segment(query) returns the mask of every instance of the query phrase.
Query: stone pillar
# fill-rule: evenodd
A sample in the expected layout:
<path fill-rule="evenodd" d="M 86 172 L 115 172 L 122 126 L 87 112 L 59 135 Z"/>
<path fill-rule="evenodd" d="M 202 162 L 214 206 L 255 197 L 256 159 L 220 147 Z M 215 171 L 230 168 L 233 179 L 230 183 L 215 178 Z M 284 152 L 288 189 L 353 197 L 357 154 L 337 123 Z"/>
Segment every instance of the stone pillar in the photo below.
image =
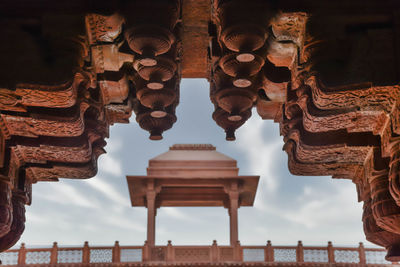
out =
<path fill-rule="evenodd" d="M 239 198 L 239 194 L 237 182 L 231 184 L 231 188 L 229 190 L 229 205 L 230 225 L 230 242 L 231 246 L 235 246 L 239 240 L 238 237 L 238 214 Z"/>
<path fill-rule="evenodd" d="M 148 182 L 147 189 L 146 197 L 147 205 L 148 216 L 147 221 L 147 244 L 151 247 L 155 245 L 155 220 L 156 212 L 155 203 L 156 193 L 154 187 L 154 181 Z"/>
<path fill-rule="evenodd" d="M 50 260 L 50 264 L 57 264 L 58 260 L 58 246 L 56 241 L 55 243 L 54 241 L 53 246 L 51 250 Z"/>

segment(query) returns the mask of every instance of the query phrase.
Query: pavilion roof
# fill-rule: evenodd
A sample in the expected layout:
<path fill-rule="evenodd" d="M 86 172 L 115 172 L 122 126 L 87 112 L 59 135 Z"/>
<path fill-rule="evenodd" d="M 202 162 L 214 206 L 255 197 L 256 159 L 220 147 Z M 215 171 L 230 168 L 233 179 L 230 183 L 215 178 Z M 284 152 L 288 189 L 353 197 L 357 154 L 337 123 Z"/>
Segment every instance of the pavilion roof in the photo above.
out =
<path fill-rule="evenodd" d="M 162 176 L 173 177 L 182 177 L 191 178 L 196 177 L 200 178 L 211 177 L 221 177 L 238 176 L 238 170 L 236 160 L 221 153 L 216 151 L 215 147 L 209 144 L 174 144 L 168 151 L 149 160 L 149 165 L 147 169 L 147 176 L 158 177 Z"/>
<path fill-rule="evenodd" d="M 236 183 L 239 188 L 239 206 L 252 206 L 258 186 L 259 176 L 238 176 L 238 170 L 236 160 L 216 151 L 215 147 L 209 144 L 179 144 L 171 146 L 169 151 L 153 158 L 149 162 L 149 166 L 147 169 L 147 175 L 141 176 L 127 176 L 127 180 L 129 189 L 132 206 L 146 206 L 146 193 L 149 189 L 149 182 L 153 185 L 150 187 L 157 191 L 157 206 L 222 206 L 226 207 L 228 204 L 228 191 L 232 183 Z"/>

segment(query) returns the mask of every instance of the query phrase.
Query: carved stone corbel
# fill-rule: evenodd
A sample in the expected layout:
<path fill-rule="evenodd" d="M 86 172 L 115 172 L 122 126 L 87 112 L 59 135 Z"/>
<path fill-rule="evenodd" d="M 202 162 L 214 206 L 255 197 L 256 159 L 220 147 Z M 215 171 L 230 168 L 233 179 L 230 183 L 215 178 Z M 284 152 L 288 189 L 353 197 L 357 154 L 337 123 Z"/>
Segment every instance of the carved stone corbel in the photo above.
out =
<path fill-rule="evenodd" d="M 92 14 L 85 15 L 85 22 L 87 31 L 88 39 L 89 44 L 92 45 L 100 43 L 111 43 L 115 41 L 117 37 L 121 34 L 122 30 L 122 26 L 125 20 L 121 15 L 117 13 L 110 16 L 106 16 L 98 14 Z"/>
<path fill-rule="evenodd" d="M 25 229 L 25 208 L 26 200 L 23 193 L 16 190 L 12 194 L 12 223 L 8 232 L 4 235 L 0 237 L 0 252 L 10 248 L 17 243 Z"/>
<path fill-rule="evenodd" d="M 4 236 L 10 231 L 12 222 L 13 220 L 13 213 L 12 200 L 11 187 L 10 182 L 6 181 L 7 180 L 0 179 L 0 238 Z"/>
<path fill-rule="evenodd" d="M 367 240 L 377 245 L 385 247 L 388 251 L 386 256 L 386 260 L 391 261 L 400 261 L 400 235 L 392 232 L 387 231 L 377 225 L 375 218 L 374 218 L 371 206 L 371 200 L 369 197 L 364 203 L 363 209 L 364 209 L 362 217 L 364 232 Z"/>
<path fill-rule="evenodd" d="M 396 205 L 396 204 L 390 193 L 389 188 L 388 170 L 383 170 L 379 171 L 375 171 L 368 179 L 370 184 L 371 192 L 371 203 L 372 213 L 375 219 L 378 226 L 388 231 L 393 233 L 400 234 L 400 207 Z"/>

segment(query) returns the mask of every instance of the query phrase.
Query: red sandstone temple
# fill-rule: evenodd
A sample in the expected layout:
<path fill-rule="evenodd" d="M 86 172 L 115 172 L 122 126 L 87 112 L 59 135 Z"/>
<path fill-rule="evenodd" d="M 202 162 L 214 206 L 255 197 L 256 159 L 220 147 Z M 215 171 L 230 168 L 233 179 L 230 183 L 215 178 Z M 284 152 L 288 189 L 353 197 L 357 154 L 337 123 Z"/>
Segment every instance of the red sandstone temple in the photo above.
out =
<path fill-rule="evenodd" d="M 175 110 L 179 102 L 180 78 L 206 78 L 210 84 L 210 99 L 214 106 L 213 120 L 226 132 L 226 140 L 235 141 L 235 130 L 245 123 L 255 108 L 261 119 L 278 122 L 288 156 L 288 169 L 295 175 L 319 176 L 324 175 L 351 180 L 356 186 L 358 199 L 364 203 L 363 223 L 366 239 L 387 249 L 387 260 L 396 261 L 400 258 L 400 47 L 400 2 L 396 0 L 344 0 L 328 1 L 306 0 L 136 0 L 126 1 L 80 0 L 56 1 L 2 0 L 0 4 L 0 58 L 2 63 L 0 67 L 0 250 L 4 251 L 16 244 L 24 230 L 25 209 L 32 201 L 32 184 L 65 178 L 82 179 L 92 177 L 97 173 L 97 159 L 104 152 L 105 138 L 109 137 L 109 127 L 116 123 L 127 123 L 133 113 L 139 126 L 149 132 L 151 140 L 160 140 L 163 132 L 173 127 L 176 120 Z"/>

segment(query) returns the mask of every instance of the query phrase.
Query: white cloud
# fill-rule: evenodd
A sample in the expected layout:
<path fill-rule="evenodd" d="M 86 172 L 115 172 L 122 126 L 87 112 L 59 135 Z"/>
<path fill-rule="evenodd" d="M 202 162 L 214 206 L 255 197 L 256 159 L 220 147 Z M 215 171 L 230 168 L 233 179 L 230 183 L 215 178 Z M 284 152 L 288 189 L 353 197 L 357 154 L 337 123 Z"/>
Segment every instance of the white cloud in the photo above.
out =
<path fill-rule="evenodd" d="M 110 130 L 110 138 L 107 139 L 107 144 L 105 148 L 108 154 L 116 154 L 120 152 L 123 148 L 123 141 L 121 138 L 117 138 L 117 136 L 114 137 L 115 132 L 118 130 L 117 127 L 111 127 Z"/>
<path fill-rule="evenodd" d="M 106 154 L 99 158 L 98 162 L 99 172 L 103 172 L 116 176 L 120 176 L 122 175 L 122 171 L 121 162 L 114 157 L 108 154 Z"/>
<path fill-rule="evenodd" d="M 113 231 L 119 231 L 123 230 L 123 231 L 127 230 L 132 231 L 145 232 L 146 228 L 145 224 L 141 224 L 134 221 L 128 219 L 123 216 L 117 216 L 113 215 L 115 216 L 103 216 L 102 221 L 104 223 L 108 225 L 113 226 Z"/>
<path fill-rule="evenodd" d="M 308 228 L 314 228 L 321 225 L 338 224 L 345 223 L 361 219 L 362 208 L 354 202 L 354 205 L 349 205 L 349 200 L 355 202 L 356 202 L 356 194 L 354 186 L 350 181 L 346 184 L 338 181 L 333 181 L 338 183 L 334 185 L 332 182 L 333 190 L 323 190 L 310 186 L 306 186 L 301 197 L 299 203 L 295 203 L 296 208 L 289 211 L 282 211 L 282 216 L 292 222 L 301 224 Z"/>
<path fill-rule="evenodd" d="M 266 124 L 270 124 L 271 122 L 262 120 L 261 118 L 255 115 L 248 120 L 241 131 L 238 136 L 237 144 L 238 148 L 244 152 L 250 163 L 250 169 L 261 176 L 259 187 L 265 188 L 268 194 L 276 192 L 279 186 L 279 180 L 271 173 L 271 169 L 276 153 L 282 153 L 281 150 L 283 143 L 277 138 L 269 137 L 270 142 L 266 142 L 263 136 L 264 133 L 263 128 Z"/>
<path fill-rule="evenodd" d="M 280 183 L 278 176 L 272 171 L 278 155 L 282 153 L 282 148 L 283 144 L 277 132 L 276 131 L 275 136 L 269 136 L 265 137 L 265 127 L 275 127 L 278 132 L 278 128 L 269 121 L 264 121 L 258 116 L 254 114 L 246 123 L 237 138 L 237 146 L 248 160 L 251 172 L 257 175 L 260 175 L 260 179 L 254 205 L 255 208 L 260 211 L 267 212 L 271 210 L 270 200 L 278 192 Z"/>
<path fill-rule="evenodd" d="M 77 189 L 70 185 L 64 182 L 59 182 L 57 183 L 48 183 L 44 186 L 47 188 L 42 188 L 41 192 L 37 192 L 34 187 L 33 191 L 36 197 L 48 200 L 49 201 L 64 205 L 74 205 L 87 208 L 95 208 L 99 203 L 94 203 L 92 199 L 87 198 L 84 194 L 80 193 Z"/>
<path fill-rule="evenodd" d="M 94 189 L 102 193 L 108 198 L 113 201 L 117 204 L 123 207 L 129 207 L 130 205 L 130 200 L 126 197 L 125 197 L 119 192 L 110 184 L 104 181 L 101 177 L 97 176 L 93 178 L 85 181 L 87 185 L 88 185 Z"/>
<path fill-rule="evenodd" d="M 27 209 L 26 212 L 26 218 L 29 218 L 29 222 L 40 224 L 48 224 L 49 221 L 43 216 L 40 215 Z"/>

